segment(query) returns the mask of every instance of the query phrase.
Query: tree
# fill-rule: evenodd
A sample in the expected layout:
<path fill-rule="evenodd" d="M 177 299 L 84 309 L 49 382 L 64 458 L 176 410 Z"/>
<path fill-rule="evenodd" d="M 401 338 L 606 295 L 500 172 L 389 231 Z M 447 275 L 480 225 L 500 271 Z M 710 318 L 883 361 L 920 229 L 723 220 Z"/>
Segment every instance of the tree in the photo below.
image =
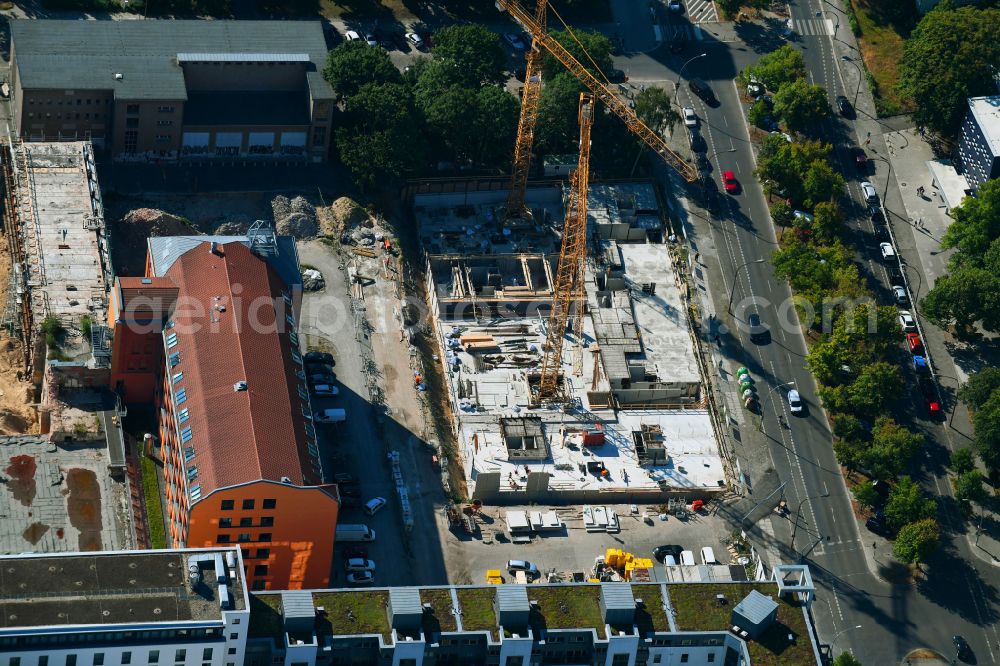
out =
<path fill-rule="evenodd" d="M 767 124 L 772 116 L 772 107 L 763 99 L 759 99 L 751 106 L 748 112 L 748 120 L 750 124 L 761 129 L 767 129 Z"/>
<path fill-rule="evenodd" d="M 612 53 L 613 48 L 610 40 L 604 35 L 598 32 L 577 29 L 572 31 L 551 31 L 549 35 L 558 42 L 586 68 L 600 80 L 604 79 L 597 71 L 598 67 L 605 75 L 609 75 L 613 68 Z M 557 75 L 566 72 L 566 68 L 551 54 L 546 53 L 543 62 L 543 81 L 550 81 Z M 584 54 L 584 48 L 589 56 Z"/>
<path fill-rule="evenodd" d="M 361 188 L 389 184 L 421 161 L 423 154 L 421 136 L 415 117 L 412 98 L 407 88 L 400 83 L 364 84 L 357 94 L 347 99 L 343 124 L 337 131 L 335 138 L 341 160 L 355 175 Z"/>
<path fill-rule="evenodd" d="M 670 97 L 664 89 L 656 86 L 650 86 L 641 91 L 635 98 L 635 112 L 644 123 L 652 129 L 659 131 L 665 128 L 672 130 L 675 124 L 680 120 L 680 116 L 673 108 Z"/>
<path fill-rule="evenodd" d="M 805 195 L 804 205 L 811 209 L 823 202 L 830 202 L 842 195 L 845 187 L 845 180 L 831 166 L 827 160 L 814 160 L 809 166 L 804 175 L 803 184 Z"/>
<path fill-rule="evenodd" d="M 882 361 L 878 361 L 863 366 L 860 370 L 858 376 L 851 385 L 849 391 L 853 408 L 861 414 L 874 415 L 882 412 L 887 405 L 895 398 L 901 394 L 904 385 L 902 376 L 899 366 Z"/>
<path fill-rule="evenodd" d="M 886 519 L 889 526 L 897 530 L 907 524 L 934 517 L 937 511 L 937 506 L 934 500 L 924 495 L 919 486 L 908 477 L 904 475 L 891 490 L 885 508 Z"/>
<path fill-rule="evenodd" d="M 866 468 L 879 478 L 894 478 L 903 472 L 923 447 L 924 439 L 922 434 L 913 432 L 898 424 L 891 418 L 882 416 L 876 419 L 872 432 L 872 443 L 862 458 Z"/>
<path fill-rule="evenodd" d="M 973 469 L 960 474 L 954 479 L 954 486 L 955 498 L 961 502 L 970 502 L 981 503 L 987 498 L 987 493 L 983 484 L 984 478 L 981 472 L 977 469 Z"/>
<path fill-rule="evenodd" d="M 950 465 L 953 471 L 959 475 L 969 472 L 975 469 L 975 459 L 973 450 L 967 447 L 963 447 L 953 451 L 950 456 Z"/>
<path fill-rule="evenodd" d="M 776 225 L 783 226 L 790 226 L 794 219 L 793 209 L 784 200 L 779 200 L 772 204 L 770 208 L 771 217 Z"/>
<path fill-rule="evenodd" d="M 343 97 L 348 97 L 357 93 L 363 85 L 370 83 L 395 83 L 400 81 L 400 73 L 384 49 L 370 47 L 363 40 L 345 41 L 329 52 L 323 75 L 326 80 L 337 93 Z"/>
<path fill-rule="evenodd" d="M 862 508 L 867 509 L 873 509 L 878 503 L 880 498 L 878 493 L 871 481 L 866 481 L 851 488 L 855 499 Z"/>
<path fill-rule="evenodd" d="M 836 203 L 829 201 L 824 201 L 816 205 L 814 211 L 814 218 L 811 228 L 817 239 L 822 242 L 828 242 L 840 236 L 844 229 L 844 217 L 840 208 Z"/>
<path fill-rule="evenodd" d="M 774 113 L 781 118 L 790 129 L 797 131 L 804 131 L 815 126 L 830 114 L 831 110 L 826 91 L 823 87 L 809 84 L 802 78 L 785 85 L 774 94 Z"/>
<path fill-rule="evenodd" d="M 851 653 L 843 652 L 833 661 L 833 666 L 862 666 L 862 663 L 855 657 Z"/>
<path fill-rule="evenodd" d="M 948 137 L 956 136 L 966 112 L 968 98 L 996 93 L 995 68 L 1000 59 L 1000 40 L 995 39 L 1000 32 L 1000 10 L 962 7 L 946 11 L 933 11 L 926 14 L 905 42 L 902 56 L 899 62 L 899 90 L 913 99 L 917 107 L 912 119 L 919 125 L 925 126 Z"/>
<path fill-rule="evenodd" d="M 981 322 L 982 328 L 988 331 L 1000 331 L 1000 276 L 987 269 L 969 265 L 960 265 L 953 271 L 939 278 L 929 292 L 921 301 L 922 311 L 925 316 L 939 326 L 944 327 L 954 325 L 960 335 L 968 335 L 972 333 L 977 322 Z"/>
<path fill-rule="evenodd" d="M 579 139 L 578 113 L 580 86 L 573 76 L 567 72 L 563 72 L 548 80 L 543 89 L 539 103 L 539 113 L 535 139 L 535 147 L 538 152 L 554 154 L 577 152 Z"/>
<path fill-rule="evenodd" d="M 495 86 L 486 86 L 477 93 L 476 106 L 476 129 L 475 133 L 478 143 L 477 158 L 482 164 L 506 169 L 512 157 L 512 147 L 515 141 L 519 117 L 519 101 L 503 88 Z"/>
<path fill-rule="evenodd" d="M 776 91 L 786 84 L 806 77 L 806 68 L 802 54 L 790 45 L 786 44 L 776 50 L 763 56 L 753 65 L 747 67 L 741 74 L 739 80 L 742 85 L 746 85 L 750 82 L 752 77 L 762 84 L 770 91 Z"/>
<path fill-rule="evenodd" d="M 1000 469 L 1000 392 L 995 391 L 991 397 L 976 410 L 973 416 L 974 436 L 974 444 L 980 457 L 987 466 L 992 469 Z"/>
<path fill-rule="evenodd" d="M 484 84 L 503 84 L 506 80 L 505 71 L 507 63 L 507 56 L 498 35 L 483 25 L 474 24 L 449 25 L 435 32 L 432 51 L 437 58 L 448 59 L 457 65 L 462 77 L 462 83 L 467 87 L 477 89 Z"/>
<path fill-rule="evenodd" d="M 866 443 L 857 439 L 836 439 L 833 444 L 833 449 L 838 462 L 846 468 L 850 472 L 854 472 L 858 470 L 862 467 L 862 459 L 867 447 Z M 826 399 L 823 402 L 826 407 Z"/>
<path fill-rule="evenodd" d="M 957 248 L 961 262 L 977 260 L 983 258 L 995 240 L 1000 237 L 1000 179 L 994 179 L 986 182 L 977 190 L 976 197 L 966 197 L 959 206 L 953 208 L 950 214 L 953 220 L 942 238 L 942 246 L 946 248 Z"/>
<path fill-rule="evenodd" d="M 893 545 L 893 554 L 903 562 L 916 564 L 924 561 L 937 549 L 940 539 L 940 531 L 937 521 L 931 517 L 902 526 Z"/>
<path fill-rule="evenodd" d="M 785 195 L 798 202 L 804 201 L 805 196 L 803 178 L 810 164 L 818 160 L 827 160 L 832 150 L 831 145 L 812 140 L 789 142 L 779 135 L 770 135 L 764 140 L 758 158 L 758 166 L 755 173 L 762 182 L 772 181 L 787 190 Z"/>
<path fill-rule="evenodd" d="M 994 367 L 987 367 L 970 375 L 968 381 L 958 390 L 958 397 L 973 409 L 978 409 L 988 401 L 1000 388 L 1000 368 Z"/>

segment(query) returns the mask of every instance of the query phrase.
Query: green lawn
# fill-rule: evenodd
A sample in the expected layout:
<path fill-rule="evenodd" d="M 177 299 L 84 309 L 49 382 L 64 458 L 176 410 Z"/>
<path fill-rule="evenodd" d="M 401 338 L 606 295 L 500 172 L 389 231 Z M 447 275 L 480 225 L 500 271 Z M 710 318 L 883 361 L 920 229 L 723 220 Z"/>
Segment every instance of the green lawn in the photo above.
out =
<path fill-rule="evenodd" d="M 777 585 L 772 583 L 735 584 L 673 584 L 667 586 L 671 604 L 675 610 L 677 627 L 683 631 L 722 630 L 730 625 L 732 610 L 753 588 L 777 600 Z M 758 641 L 748 641 L 751 662 L 755 666 L 814 666 L 815 659 L 801 607 L 784 600 L 778 600 L 779 605 L 776 624 Z M 716 594 L 724 594 L 728 602 L 722 606 L 717 605 Z M 786 637 L 790 634 L 795 638 L 790 644 Z"/>
<path fill-rule="evenodd" d="M 391 633 L 386 610 L 388 591 L 346 591 L 337 593 L 315 594 L 313 600 L 315 606 L 324 606 L 326 613 L 319 622 L 328 626 L 320 628 L 320 635 L 336 634 L 343 635 L 380 634 L 388 641 Z"/>
<path fill-rule="evenodd" d="M 490 630 L 496 638 L 497 621 L 493 603 L 495 595 L 495 588 L 461 588 L 456 591 L 462 611 L 462 623 L 465 631 L 477 631 Z"/>
<path fill-rule="evenodd" d="M 669 631 L 669 624 L 663 606 L 663 600 L 660 585 L 646 584 L 633 584 L 632 589 L 634 598 L 643 600 L 643 607 L 636 609 L 635 623 L 642 637 L 651 632 L 664 632 Z"/>
<path fill-rule="evenodd" d="M 897 0 L 850 0 L 861 32 L 858 40 L 863 59 L 876 84 L 876 102 L 880 117 L 913 111 L 912 101 L 900 95 L 896 89 L 899 78 L 898 63 L 902 56 L 904 40 L 915 24 L 916 10 L 911 2 L 906 11 L 900 12 Z"/>
<path fill-rule="evenodd" d="M 531 610 L 529 622 L 536 634 L 539 629 L 563 629 L 589 627 L 597 628 L 598 636 L 604 637 L 604 621 L 600 608 L 600 585 L 566 585 L 564 586 L 528 586 L 528 599 L 538 603 L 538 608 Z"/>
<path fill-rule="evenodd" d="M 167 542 L 159 488 L 157 481 L 157 472 L 155 462 L 150 458 L 144 455 L 140 455 L 140 465 L 144 503 L 146 511 L 147 525 L 151 546 L 155 549 L 167 547 Z"/>

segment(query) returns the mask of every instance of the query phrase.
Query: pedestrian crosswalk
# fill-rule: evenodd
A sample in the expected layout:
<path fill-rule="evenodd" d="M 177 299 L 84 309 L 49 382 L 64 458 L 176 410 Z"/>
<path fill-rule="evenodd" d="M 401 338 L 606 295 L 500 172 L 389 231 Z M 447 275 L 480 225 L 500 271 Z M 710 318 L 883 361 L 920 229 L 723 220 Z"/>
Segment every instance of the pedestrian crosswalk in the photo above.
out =
<path fill-rule="evenodd" d="M 671 41 L 678 39 L 688 42 L 693 42 L 702 41 L 704 37 L 702 29 L 695 25 L 686 24 L 684 25 L 672 26 L 667 33 L 667 41 Z"/>
<path fill-rule="evenodd" d="M 718 16 L 715 5 L 714 0 L 687 0 L 685 3 L 685 10 L 689 20 L 693 23 L 697 23 L 718 22 Z"/>
<path fill-rule="evenodd" d="M 812 18 L 808 19 L 791 19 L 791 28 L 794 33 L 804 36 L 832 35 L 834 26 L 831 20 L 823 18 Z"/>

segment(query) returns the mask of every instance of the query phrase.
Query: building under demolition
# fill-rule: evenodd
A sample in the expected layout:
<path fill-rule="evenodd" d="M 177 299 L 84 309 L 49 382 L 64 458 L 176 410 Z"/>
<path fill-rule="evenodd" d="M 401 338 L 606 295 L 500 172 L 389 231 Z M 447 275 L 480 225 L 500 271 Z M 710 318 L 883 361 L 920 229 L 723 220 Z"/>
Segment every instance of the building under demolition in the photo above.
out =
<path fill-rule="evenodd" d="M 472 497 L 495 502 L 655 501 L 679 494 L 702 496 L 723 488 L 725 476 L 705 396 L 687 311 L 671 245 L 664 242 L 664 216 L 653 186 L 647 182 L 591 186 L 588 199 L 588 252 L 582 288 L 567 331 L 560 364 L 561 399 L 539 405 L 537 390 L 558 261 L 563 193 L 558 186 L 529 190 L 532 219 L 501 222 L 505 191 L 416 194 L 413 201 L 425 253 L 428 302 L 441 347 L 463 460 Z"/>

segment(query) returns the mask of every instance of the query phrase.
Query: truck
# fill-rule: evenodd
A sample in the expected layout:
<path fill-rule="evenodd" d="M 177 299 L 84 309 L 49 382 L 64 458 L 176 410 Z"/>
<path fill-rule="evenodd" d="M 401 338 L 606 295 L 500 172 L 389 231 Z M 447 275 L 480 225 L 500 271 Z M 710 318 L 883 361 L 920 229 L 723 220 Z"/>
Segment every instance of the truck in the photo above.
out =
<path fill-rule="evenodd" d="M 329 408 L 318 411 L 313 418 L 318 423 L 336 423 L 346 421 L 346 411 L 342 408 Z"/>
<path fill-rule="evenodd" d="M 362 524 L 340 524 L 336 526 L 336 541 L 343 542 L 373 542 L 375 539 L 375 533 L 369 526 Z"/>

